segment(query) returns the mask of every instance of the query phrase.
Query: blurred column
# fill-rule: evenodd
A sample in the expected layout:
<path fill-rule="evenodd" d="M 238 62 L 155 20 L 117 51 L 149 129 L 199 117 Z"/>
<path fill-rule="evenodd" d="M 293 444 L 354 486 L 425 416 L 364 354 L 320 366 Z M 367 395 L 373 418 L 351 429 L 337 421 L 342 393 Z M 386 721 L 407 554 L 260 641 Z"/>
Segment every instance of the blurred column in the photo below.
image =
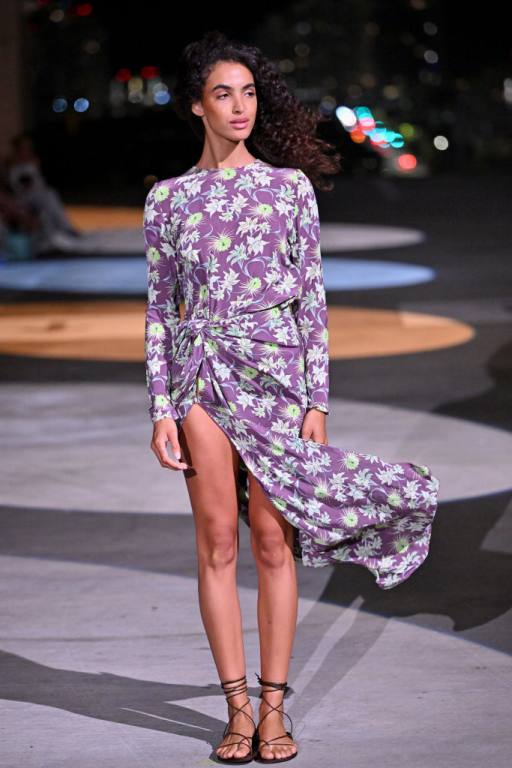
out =
<path fill-rule="evenodd" d="M 9 148 L 9 142 L 12 136 L 24 128 L 22 110 L 21 95 L 21 4 L 18 0 L 1 0 L 0 7 L 0 90 L 2 106 L 0 110 L 0 156 L 4 156 Z"/>

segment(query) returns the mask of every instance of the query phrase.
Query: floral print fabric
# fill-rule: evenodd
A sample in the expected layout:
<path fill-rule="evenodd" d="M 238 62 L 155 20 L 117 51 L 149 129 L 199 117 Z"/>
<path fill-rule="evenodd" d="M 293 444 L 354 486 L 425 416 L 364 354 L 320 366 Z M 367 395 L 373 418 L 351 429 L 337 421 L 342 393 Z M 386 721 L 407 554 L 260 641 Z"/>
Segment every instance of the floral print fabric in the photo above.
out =
<path fill-rule="evenodd" d="M 437 508 L 439 482 L 427 466 L 406 462 L 390 463 L 379 457 L 301 439 L 300 430 L 307 409 L 314 407 L 328 414 L 329 372 L 327 310 L 320 249 L 320 227 L 316 197 L 310 180 L 301 169 L 279 168 L 258 160 L 238 168 L 202 169 L 194 165 L 183 174 L 154 184 L 146 198 L 143 223 L 148 273 L 148 297 L 145 328 L 146 373 L 151 420 L 172 417 L 180 426 L 194 401 L 200 404 L 230 439 L 241 457 L 238 481 L 239 514 L 248 525 L 248 470 L 255 476 L 273 504 L 294 527 L 294 555 L 305 565 L 317 567 L 338 562 L 355 562 L 371 570 L 379 587 L 388 589 L 404 581 L 421 565 L 428 553 L 432 522 Z"/>

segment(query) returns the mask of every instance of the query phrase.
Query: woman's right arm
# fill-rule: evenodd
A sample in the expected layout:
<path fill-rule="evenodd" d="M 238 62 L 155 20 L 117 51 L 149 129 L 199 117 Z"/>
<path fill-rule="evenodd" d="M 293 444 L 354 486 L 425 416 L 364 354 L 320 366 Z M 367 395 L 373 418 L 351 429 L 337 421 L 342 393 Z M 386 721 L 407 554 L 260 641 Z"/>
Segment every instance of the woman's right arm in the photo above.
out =
<path fill-rule="evenodd" d="M 180 319 L 178 282 L 175 252 L 169 233 L 169 186 L 164 182 L 157 182 L 150 190 L 145 200 L 143 225 L 147 270 L 147 303 L 145 317 L 145 365 L 150 417 L 154 424 L 154 431 L 151 446 L 163 466 L 178 469 L 186 468 L 187 464 L 169 459 L 165 443 L 170 442 L 174 453 L 179 459 L 181 455 L 176 426 L 177 412 L 170 399 L 170 363 L 172 352 L 173 334 Z"/>

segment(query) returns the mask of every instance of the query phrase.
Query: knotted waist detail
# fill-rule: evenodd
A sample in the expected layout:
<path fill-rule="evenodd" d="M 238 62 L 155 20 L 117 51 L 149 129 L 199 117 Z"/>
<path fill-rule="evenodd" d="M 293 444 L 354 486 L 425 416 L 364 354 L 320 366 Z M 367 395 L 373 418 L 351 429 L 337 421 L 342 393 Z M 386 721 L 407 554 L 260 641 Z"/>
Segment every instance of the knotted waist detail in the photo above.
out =
<path fill-rule="evenodd" d="M 207 314 L 208 310 L 199 310 L 181 320 L 174 329 L 173 348 L 170 370 L 171 376 L 171 400 L 175 406 L 184 398 L 189 397 L 194 390 L 203 362 L 206 366 L 202 371 L 203 385 L 215 389 L 217 397 L 222 397 L 222 378 L 218 376 L 219 365 L 230 365 L 229 351 L 225 360 L 222 351 L 225 344 L 218 345 L 215 341 L 216 337 L 228 343 L 228 337 L 248 338 L 254 341 L 276 343 L 276 330 L 273 326 L 273 319 L 277 328 L 286 326 L 288 330 L 287 336 L 291 347 L 296 346 L 300 337 L 290 305 L 296 297 L 290 297 L 273 306 L 229 315 Z M 287 344 L 282 339 L 279 344 Z"/>
<path fill-rule="evenodd" d="M 185 334 L 194 337 L 203 332 L 213 335 L 217 335 L 227 332 L 231 335 L 242 336 L 259 327 L 263 322 L 264 314 L 274 311 L 285 317 L 293 318 L 290 307 L 296 297 L 292 296 L 273 306 L 245 312 L 241 312 L 230 315 L 206 314 L 206 310 L 201 310 L 181 320 L 176 327 L 175 334 L 176 348 L 177 350 Z"/>
<path fill-rule="evenodd" d="M 195 336 L 204 330 L 214 333 L 218 331 L 239 327 L 241 322 L 254 316 L 253 312 L 229 316 L 208 315 L 193 315 L 180 321 L 177 327 L 177 336 L 180 337 L 184 334 L 188 334 Z"/>

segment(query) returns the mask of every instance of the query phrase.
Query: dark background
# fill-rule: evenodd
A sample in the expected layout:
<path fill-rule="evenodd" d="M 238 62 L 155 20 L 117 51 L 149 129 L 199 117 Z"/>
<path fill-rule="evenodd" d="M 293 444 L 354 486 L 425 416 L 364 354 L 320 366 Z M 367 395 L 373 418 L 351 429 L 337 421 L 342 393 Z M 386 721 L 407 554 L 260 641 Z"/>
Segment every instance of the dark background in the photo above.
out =
<path fill-rule="evenodd" d="M 315 109 L 321 103 L 330 120 L 321 126 L 319 133 L 336 145 L 343 158 L 345 176 L 382 174 L 382 159 L 370 145 L 355 145 L 332 113 L 336 105 L 366 105 L 393 130 L 406 121 L 417 127 L 417 137 L 406 146 L 428 169 L 428 174 L 509 173 L 512 167 L 512 150 L 508 138 L 512 105 L 504 99 L 504 80 L 512 77 L 511 43 L 505 5 L 481 6 L 458 2 L 399 0 L 395 2 L 356 0 L 277 3 L 266 0 L 241 7 L 239 3 L 194 4 L 97 2 L 90 5 L 78 3 L 42 3 L 23 6 L 23 59 L 26 100 L 23 107 L 26 127 L 33 135 L 48 182 L 59 188 L 67 202 L 110 202 L 139 204 L 146 193 L 144 179 L 150 174 L 162 179 L 180 173 L 200 157 L 201 146 L 186 124 L 175 116 L 171 99 L 175 66 L 183 47 L 209 29 L 217 29 L 260 47 L 273 61 L 293 63 L 285 77 L 300 99 Z M 135 76 L 148 65 L 158 67 L 171 95 L 168 105 L 122 102 L 114 105 L 110 88 L 120 67 L 129 69 Z M 447 151 L 434 150 L 431 139 L 440 133 L 451 142 Z M 51 105 L 57 96 L 65 96 L 69 105 L 67 111 L 55 114 Z M 91 107 L 79 114 L 71 106 L 77 97 L 87 97 Z M 425 49 L 435 50 L 439 57 L 436 63 L 427 63 L 422 55 Z M 389 83 L 399 88 L 399 98 L 388 99 L 384 89 Z M 64 18 L 57 23 L 52 20 L 52 11 L 64 9 Z M 437 32 L 430 36 L 425 28 L 435 23 Z"/>

